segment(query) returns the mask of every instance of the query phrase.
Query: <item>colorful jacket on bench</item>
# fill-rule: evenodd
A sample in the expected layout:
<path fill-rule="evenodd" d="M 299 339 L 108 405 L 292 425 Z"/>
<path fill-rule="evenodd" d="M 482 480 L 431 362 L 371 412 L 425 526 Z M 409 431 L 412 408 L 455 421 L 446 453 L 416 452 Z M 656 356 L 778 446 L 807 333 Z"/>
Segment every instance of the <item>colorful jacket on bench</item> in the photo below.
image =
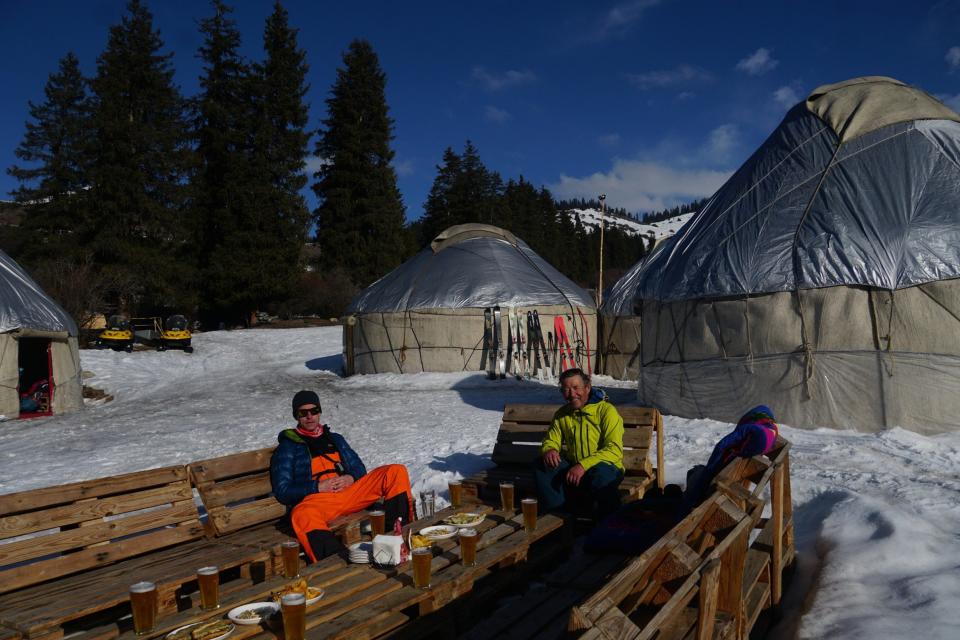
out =
<path fill-rule="evenodd" d="M 308 446 L 302 437 L 293 429 L 287 429 L 278 434 L 278 445 L 271 457 L 270 476 L 274 495 L 277 500 L 288 507 L 293 507 L 310 494 L 317 493 L 317 480 L 313 477 L 312 466 L 312 457 Z M 344 473 L 352 476 L 356 480 L 366 475 L 366 469 L 361 459 L 340 434 L 329 433 L 340 454 L 339 459 L 344 468 Z"/>
<path fill-rule="evenodd" d="M 541 455 L 551 449 L 559 451 L 572 464 L 580 463 L 587 470 L 600 462 L 608 462 L 623 471 L 623 437 L 624 431 L 623 420 L 613 405 L 606 401 L 605 393 L 598 389 L 593 389 L 586 405 L 581 410 L 572 410 L 566 404 L 556 412 L 541 446 Z"/>

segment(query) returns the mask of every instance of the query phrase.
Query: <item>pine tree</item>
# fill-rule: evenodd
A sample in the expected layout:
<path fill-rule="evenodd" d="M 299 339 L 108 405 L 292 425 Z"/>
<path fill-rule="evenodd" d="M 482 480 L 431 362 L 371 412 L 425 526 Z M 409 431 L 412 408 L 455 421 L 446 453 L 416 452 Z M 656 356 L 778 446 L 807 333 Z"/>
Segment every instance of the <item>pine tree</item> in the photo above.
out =
<path fill-rule="evenodd" d="M 46 100 L 41 104 L 28 103 L 31 121 L 26 122 L 26 132 L 15 153 L 18 159 L 33 166 L 13 166 L 6 171 L 20 182 L 20 187 L 11 193 L 20 203 L 30 203 L 24 226 L 30 233 L 36 234 L 32 243 L 33 253 L 60 253 L 76 244 L 65 238 L 79 228 L 86 189 L 90 183 L 91 138 L 90 133 L 91 103 L 86 81 L 81 74 L 77 57 L 71 52 L 59 61 L 58 71 L 50 75 L 44 90 Z"/>
<path fill-rule="evenodd" d="M 325 162 L 315 176 L 314 190 L 319 200 L 315 215 L 323 266 L 328 269 L 343 267 L 355 278 L 357 284 L 365 286 L 400 264 L 405 252 L 404 208 L 397 185 L 396 175 L 391 163 L 394 153 L 390 146 L 393 135 L 393 120 L 389 117 L 385 94 L 386 77 L 370 43 L 356 39 L 349 46 L 326 104 L 329 111 L 314 153 Z"/>
<path fill-rule="evenodd" d="M 100 55 L 92 88 L 97 100 L 94 118 L 95 136 L 95 160 L 92 167 L 91 220 L 86 232 L 96 252 L 97 261 L 134 278 L 139 284 L 141 310 L 174 308 L 190 303 L 187 267 L 183 259 L 189 226 L 185 216 L 185 183 L 190 166 L 191 154 L 183 100 L 173 81 L 172 54 L 160 54 L 163 44 L 158 32 L 153 29 L 152 16 L 140 0 L 131 0 L 120 24 L 111 27 L 105 51 Z"/>

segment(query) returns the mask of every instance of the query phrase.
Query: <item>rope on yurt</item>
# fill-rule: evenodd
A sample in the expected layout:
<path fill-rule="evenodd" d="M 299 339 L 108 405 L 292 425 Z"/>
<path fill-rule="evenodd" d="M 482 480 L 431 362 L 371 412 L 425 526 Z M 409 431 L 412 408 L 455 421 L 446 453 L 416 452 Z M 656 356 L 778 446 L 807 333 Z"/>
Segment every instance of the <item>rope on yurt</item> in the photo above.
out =
<path fill-rule="evenodd" d="M 403 354 L 401 351 L 401 358 L 398 358 L 390 336 L 390 333 L 385 320 L 385 313 L 380 311 L 381 321 L 391 354 L 396 362 L 399 372 L 403 374 L 403 369 L 402 358 Z"/>
<path fill-rule="evenodd" d="M 747 369 L 751 375 L 755 372 L 754 367 L 754 354 L 752 346 L 752 337 L 750 325 L 750 319 L 749 302 L 750 296 L 746 294 L 744 301 L 744 308 L 745 328 L 747 339 Z"/>
<path fill-rule="evenodd" d="M 720 317 L 716 307 L 715 300 L 710 300 L 710 305 L 713 312 L 717 327 L 717 335 L 722 355 L 724 360 L 728 360 L 728 356 L 722 330 L 723 326 L 720 320 Z"/>
<path fill-rule="evenodd" d="M 404 314 L 404 322 L 406 323 L 407 318 L 409 317 L 410 323 L 410 331 L 417 345 L 417 351 L 419 359 L 420 359 L 421 371 L 426 371 L 423 360 L 422 344 L 419 339 L 414 328 L 414 324 L 412 318 L 412 313 L 408 308 Z M 406 349 L 406 343 L 405 339 L 406 331 L 404 328 L 404 349 Z"/>
<path fill-rule="evenodd" d="M 838 154 L 843 145 L 839 140 L 830 160 L 822 172 L 816 187 L 806 205 L 796 228 L 793 240 L 793 253 L 792 257 L 794 276 L 794 292 L 796 297 L 800 319 L 801 339 L 801 346 L 804 356 L 805 364 L 804 387 L 805 395 L 808 400 L 812 398 L 810 387 L 810 382 L 813 376 L 815 367 L 813 349 L 808 337 L 808 332 L 800 286 L 800 261 L 797 249 L 799 234 L 816 198 L 820 191 L 827 175 L 832 167 L 836 164 Z"/>
<path fill-rule="evenodd" d="M 471 361 L 474 354 L 478 351 L 478 347 L 483 343 L 485 336 L 482 335 L 480 339 L 475 344 L 470 351 L 470 354 L 464 362 L 463 366 L 462 371 L 467 371 L 467 368 Z M 461 350 L 462 353 L 462 347 Z"/>

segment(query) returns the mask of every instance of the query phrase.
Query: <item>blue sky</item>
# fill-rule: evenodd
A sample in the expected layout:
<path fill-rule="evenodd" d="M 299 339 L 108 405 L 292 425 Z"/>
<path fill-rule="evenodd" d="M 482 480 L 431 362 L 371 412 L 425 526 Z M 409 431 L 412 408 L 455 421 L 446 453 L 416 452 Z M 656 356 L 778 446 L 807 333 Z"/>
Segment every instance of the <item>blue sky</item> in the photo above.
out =
<path fill-rule="evenodd" d="M 679 0 L 476 2 L 327 2 L 288 0 L 285 4 L 308 56 L 312 128 L 318 128 L 325 113 L 325 101 L 347 44 L 356 37 L 370 40 L 388 77 L 387 98 L 395 124 L 395 163 L 408 218 L 418 217 L 445 147 L 461 150 L 466 139 L 474 141 L 485 164 L 507 178 L 520 176 L 551 189 L 557 197 L 592 197 L 606 192 L 608 205 L 646 212 L 708 195 L 767 137 L 789 108 L 817 86 L 863 75 L 887 75 L 922 88 L 960 111 L 960 0 L 935 2 L 841 1 L 696 2 Z M 124 14 L 124 0 L 0 0 L 0 166 L 14 164 L 13 150 L 22 138 L 29 100 L 42 101 L 44 83 L 68 50 L 77 53 L 85 74 L 92 75 L 111 26 Z M 208 3 L 183 0 L 148 1 L 177 71 L 176 81 L 186 96 L 196 94 L 199 74 L 197 21 L 210 14 Z M 272 0 L 233 2 L 247 57 L 260 59 L 263 23 L 272 8 Z M 17 184 L 4 173 L 0 177 L 0 199 Z"/>

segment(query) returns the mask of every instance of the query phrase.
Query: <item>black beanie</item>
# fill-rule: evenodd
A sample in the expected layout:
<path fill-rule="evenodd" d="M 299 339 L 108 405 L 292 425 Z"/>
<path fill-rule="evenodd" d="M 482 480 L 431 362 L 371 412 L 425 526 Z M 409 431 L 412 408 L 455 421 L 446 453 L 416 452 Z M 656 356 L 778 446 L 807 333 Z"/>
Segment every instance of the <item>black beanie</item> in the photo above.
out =
<path fill-rule="evenodd" d="M 297 411 L 302 405 L 313 404 L 320 408 L 320 403 L 318 395 L 314 391 L 306 390 L 301 390 L 294 395 L 292 402 L 292 409 L 293 417 L 297 418 Z"/>

